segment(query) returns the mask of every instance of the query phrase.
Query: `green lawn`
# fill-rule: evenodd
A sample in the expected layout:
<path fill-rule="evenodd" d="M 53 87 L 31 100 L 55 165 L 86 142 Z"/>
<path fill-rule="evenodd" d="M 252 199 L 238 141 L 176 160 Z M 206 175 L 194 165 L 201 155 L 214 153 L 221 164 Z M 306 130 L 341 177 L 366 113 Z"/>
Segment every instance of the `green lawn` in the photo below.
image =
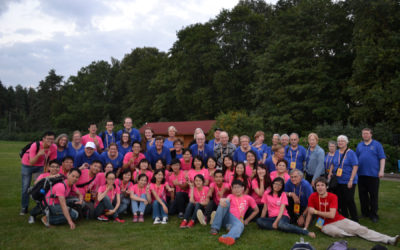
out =
<path fill-rule="evenodd" d="M 0 231 L 0 249 L 58 249 L 62 248 L 73 249 L 86 249 L 90 248 L 105 249 L 184 249 L 206 249 L 227 248 L 218 242 L 218 237 L 209 234 L 209 226 L 205 227 L 198 225 L 191 229 L 179 229 L 180 220 L 172 216 L 168 225 L 152 225 L 151 217 L 146 217 L 145 224 L 133 224 L 129 215 L 125 224 L 120 224 L 112 222 L 89 221 L 83 220 L 77 222 L 77 228 L 73 231 L 66 225 L 53 227 L 49 229 L 45 228 L 39 221 L 32 225 L 27 224 L 28 216 L 19 216 L 20 202 L 20 161 L 18 152 L 26 143 L 18 142 L 8 142 L 0 141 Z M 390 181 L 383 181 L 381 185 L 380 200 L 380 221 L 377 225 L 365 219 L 361 219 L 361 223 L 375 230 L 392 236 L 400 233 L 400 182 Z M 300 236 L 276 231 L 262 231 L 253 223 L 247 226 L 242 236 L 232 248 L 237 249 L 290 249 L 293 244 L 299 240 Z M 312 231 L 317 232 L 317 239 L 303 237 L 318 249 L 325 249 L 333 242 L 339 240 L 323 235 L 313 226 Z M 376 244 L 356 237 L 346 239 L 350 247 L 360 249 L 370 249 Z M 395 248 L 388 245 L 389 250 Z"/>

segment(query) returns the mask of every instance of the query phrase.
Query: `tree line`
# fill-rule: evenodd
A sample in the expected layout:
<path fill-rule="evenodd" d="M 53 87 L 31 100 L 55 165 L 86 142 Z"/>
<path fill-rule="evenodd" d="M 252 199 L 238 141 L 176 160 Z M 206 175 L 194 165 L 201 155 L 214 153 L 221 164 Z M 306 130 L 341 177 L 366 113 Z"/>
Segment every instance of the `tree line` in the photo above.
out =
<path fill-rule="evenodd" d="M 120 61 L 112 57 L 110 61 L 100 60 L 83 67 L 74 75 L 67 77 L 58 75 L 53 68 L 36 88 L 25 88 L 20 85 L 6 88 L 0 81 L 0 137 L 4 138 L 19 134 L 41 132 L 49 128 L 58 131 L 86 130 L 90 121 L 102 123 L 109 118 L 119 124 L 126 115 L 132 117 L 135 126 L 140 127 L 146 122 L 215 119 L 226 119 L 227 114 L 246 113 L 260 130 L 275 132 L 288 132 L 295 131 L 301 133 L 333 124 L 343 126 L 361 126 L 378 127 L 390 134 L 400 133 L 400 22 L 400 5 L 398 1 L 384 0 L 351 0 L 341 1 L 319 0 L 280 0 L 274 6 L 258 0 L 241 1 L 231 10 L 223 10 L 214 18 L 205 23 L 198 23 L 185 27 L 177 32 L 177 39 L 168 52 L 149 47 L 135 48 Z"/>

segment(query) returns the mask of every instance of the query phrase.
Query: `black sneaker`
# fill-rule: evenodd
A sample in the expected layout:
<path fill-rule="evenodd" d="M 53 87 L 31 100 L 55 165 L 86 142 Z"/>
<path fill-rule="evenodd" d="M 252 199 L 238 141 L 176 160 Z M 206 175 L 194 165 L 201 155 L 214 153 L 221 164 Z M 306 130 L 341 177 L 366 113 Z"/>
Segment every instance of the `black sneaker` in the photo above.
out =
<path fill-rule="evenodd" d="M 216 229 L 214 228 L 211 228 L 210 233 L 210 234 L 215 235 L 216 235 L 220 232 Z"/>
<path fill-rule="evenodd" d="M 21 208 L 19 215 L 23 216 L 24 215 L 28 213 L 28 209 L 26 208 Z"/>

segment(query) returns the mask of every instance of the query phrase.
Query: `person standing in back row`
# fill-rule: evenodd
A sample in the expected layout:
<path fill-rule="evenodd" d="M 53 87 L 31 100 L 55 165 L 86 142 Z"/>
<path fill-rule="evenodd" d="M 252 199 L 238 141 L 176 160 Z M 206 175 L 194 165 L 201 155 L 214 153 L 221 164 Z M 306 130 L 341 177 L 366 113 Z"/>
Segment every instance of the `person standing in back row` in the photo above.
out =
<path fill-rule="evenodd" d="M 362 216 L 370 218 L 375 224 L 379 218 L 377 213 L 378 209 L 378 198 L 380 178 L 384 177 L 385 161 L 386 157 L 382 145 L 377 141 L 372 139 L 372 130 L 368 128 L 362 129 L 362 135 L 363 141 L 358 144 L 356 151 L 359 163 L 358 176 L 358 188 L 361 208 Z"/>
<path fill-rule="evenodd" d="M 299 142 L 299 137 L 297 133 L 292 133 L 289 138 L 290 138 L 290 145 L 285 150 L 286 153 L 285 158 L 288 161 L 289 165 L 289 170 L 294 169 L 298 169 L 302 171 L 303 171 L 304 161 L 305 163 L 306 157 L 306 149 L 302 146 L 298 144 Z"/>
<path fill-rule="evenodd" d="M 120 141 L 122 137 L 122 133 L 124 132 L 128 132 L 130 135 L 131 139 L 131 143 L 136 142 L 141 142 L 141 137 L 139 131 L 135 128 L 132 127 L 133 123 L 132 124 L 132 120 L 130 117 L 126 117 L 124 120 L 124 129 L 118 131 L 117 136 L 117 141 Z"/>

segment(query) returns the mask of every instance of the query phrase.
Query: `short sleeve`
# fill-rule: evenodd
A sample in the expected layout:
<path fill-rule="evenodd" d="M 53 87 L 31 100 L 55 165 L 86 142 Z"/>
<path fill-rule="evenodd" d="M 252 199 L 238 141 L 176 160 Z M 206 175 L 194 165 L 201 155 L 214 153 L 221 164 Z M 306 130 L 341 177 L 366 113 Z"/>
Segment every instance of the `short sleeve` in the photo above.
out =
<path fill-rule="evenodd" d="M 287 196 L 285 192 L 282 192 L 281 197 L 281 204 L 285 204 L 287 207 L 288 203 L 288 199 Z"/>
<path fill-rule="evenodd" d="M 249 205 L 251 208 L 255 208 L 257 205 L 256 201 L 251 196 L 247 196 L 247 197 L 249 204 Z"/>

